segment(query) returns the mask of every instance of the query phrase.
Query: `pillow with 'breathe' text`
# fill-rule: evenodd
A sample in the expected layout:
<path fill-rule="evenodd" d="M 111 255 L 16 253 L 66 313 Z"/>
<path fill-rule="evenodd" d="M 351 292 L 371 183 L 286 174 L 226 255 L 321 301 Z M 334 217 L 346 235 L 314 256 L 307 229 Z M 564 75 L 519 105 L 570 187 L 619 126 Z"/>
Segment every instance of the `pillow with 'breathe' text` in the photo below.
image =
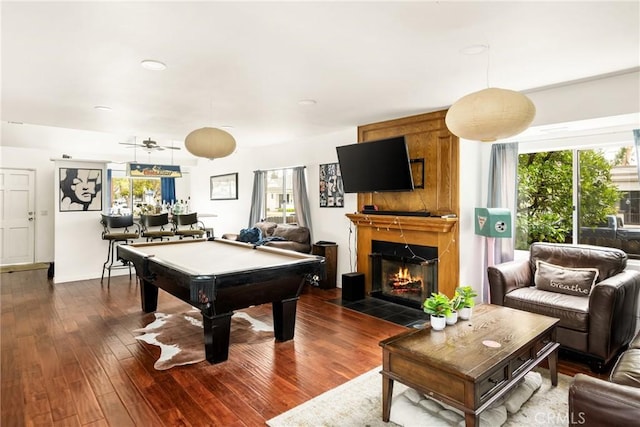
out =
<path fill-rule="evenodd" d="M 538 260 L 536 263 L 536 271 L 534 279 L 535 287 L 542 290 L 577 296 L 588 296 L 598 277 L 599 272 L 597 268 L 572 268 L 564 267 L 548 263 Z"/>

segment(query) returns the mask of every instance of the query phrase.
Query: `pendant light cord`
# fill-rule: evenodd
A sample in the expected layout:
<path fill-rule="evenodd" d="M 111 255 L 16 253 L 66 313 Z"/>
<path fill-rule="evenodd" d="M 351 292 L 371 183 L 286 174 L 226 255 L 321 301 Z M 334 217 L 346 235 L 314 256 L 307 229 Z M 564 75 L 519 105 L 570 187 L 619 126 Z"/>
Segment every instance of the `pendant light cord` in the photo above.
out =
<path fill-rule="evenodd" d="M 490 46 L 491 45 L 487 44 L 487 55 L 486 78 L 486 85 L 488 89 L 490 86 L 489 72 L 490 66 Z"/>

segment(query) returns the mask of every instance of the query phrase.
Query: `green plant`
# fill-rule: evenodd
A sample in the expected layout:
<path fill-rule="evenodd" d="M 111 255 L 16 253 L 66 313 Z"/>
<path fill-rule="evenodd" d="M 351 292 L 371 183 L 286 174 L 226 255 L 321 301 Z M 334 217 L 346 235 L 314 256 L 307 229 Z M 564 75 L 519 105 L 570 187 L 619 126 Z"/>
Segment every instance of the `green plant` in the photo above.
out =
<path fill-rule="evenodd" d="M 473 307 L 475 304 L 474 298 L 477 294 L 471 286 L 462 286 L 457 288 L 455 292 L 460 295 L 463 301 L 462 303 L 462 307 Z"/>
<path fill-rule="evenodd" d="M 424 301 L 423 305 L 423 309 L 425 313 L 435 316 L 448 316 L 451 312 L 451 306 L 449 298 L 445 294 L 439 293 L 432 293 L 432 295 Z"/>
<path fill-rule="evenodd" d="M 456 290 L 453 297 L 450 300 L 451 309 L 455 311 L 457 311 L 464 307 L 464 299 L 462 295 Z"/>
<path fill-rule="evenodd" d="M 617 213 L 616 206 L 620 202 L 621 194 L 612 179 L 612 166 L 616 164 L 625 164 L 626 153 L 621 153 L 612 161 L 608 160 L 602 149 L 579 150 L 579 172 L 574 170 L 573 150 L 552 151 L 520 154 L 518 158 L 518 206 L 516 220 L 516 249 L 528 250 L 530 244 L 537 241 L 554 242 L 570 241 L 573 228 L 573 215 L 575 208 L 573 185 L 574 172 L 578 172 L 580 178 L 579 193 L 580 227 L 594 227 L 606 222 L 606 215 Z"/>

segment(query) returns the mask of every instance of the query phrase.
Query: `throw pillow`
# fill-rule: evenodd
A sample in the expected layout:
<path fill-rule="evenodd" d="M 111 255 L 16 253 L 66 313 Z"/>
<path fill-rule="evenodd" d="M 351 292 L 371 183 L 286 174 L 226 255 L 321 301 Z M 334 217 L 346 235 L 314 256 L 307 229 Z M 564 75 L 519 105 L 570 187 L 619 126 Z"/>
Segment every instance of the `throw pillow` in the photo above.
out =
<path fill-rule="evenodd" d="M 536 263 L 536 270 L 534 278 L 534 283 L 536 288 L 543 290 L 577 296 L 581 296 L 585 297 L 589 295 L 592 287 L 595 283 L 598 277 L 598 268 L 571 268 L 559 266 L 539 260 Z"/>
<path fill-rule="evenodd" d="M 239 234 L 237 238 L 238 241 L 249 243 L 256 243 L 262 239 L 262 231 L 258 228 L 255 227 L 247 229 L 242 229 Z"/>

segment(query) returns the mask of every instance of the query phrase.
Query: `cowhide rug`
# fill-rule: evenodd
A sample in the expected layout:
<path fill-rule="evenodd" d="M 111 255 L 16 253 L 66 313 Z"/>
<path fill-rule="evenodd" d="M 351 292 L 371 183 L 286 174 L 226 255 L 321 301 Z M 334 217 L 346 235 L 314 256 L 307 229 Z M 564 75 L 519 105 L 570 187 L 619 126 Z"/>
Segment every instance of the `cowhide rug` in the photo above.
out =
<path fill-rule="evenodd" d="M 135 329 L 134 332 L 144 333 L 135 337 L 136 339 L 160 347 L 160 356 L 153 366 L 158 370 L 165 370 L 177 366 L 197 363 L 205 360 L 204 339 L 201 312 L 195 308 L 189 311 L 172 314 L 155 312 L 155 320 L 143 328 Z M 234 313 L 231 323 L 230 344 L 238 343 L 251 344 L 265 341 L 270 339 L 274 339 L 273 326 L 267 324 L 251 317 L 246 313 L 239 311 Z"/>

